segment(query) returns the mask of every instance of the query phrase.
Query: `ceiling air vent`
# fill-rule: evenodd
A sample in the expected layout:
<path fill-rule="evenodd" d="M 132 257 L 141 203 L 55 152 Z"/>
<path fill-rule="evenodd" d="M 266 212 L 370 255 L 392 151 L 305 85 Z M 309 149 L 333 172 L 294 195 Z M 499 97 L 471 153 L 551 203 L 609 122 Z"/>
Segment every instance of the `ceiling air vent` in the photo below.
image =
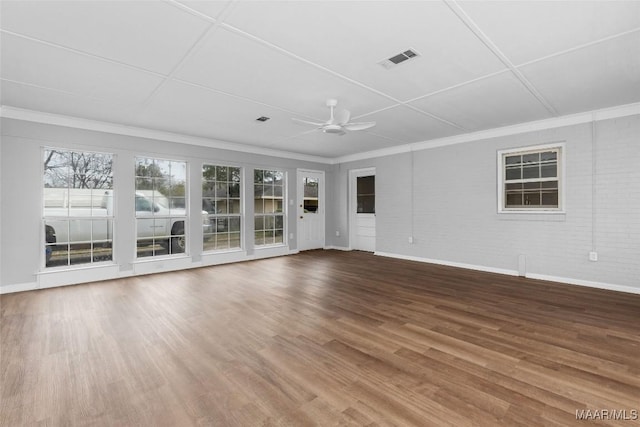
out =
<path fill-rule="evenodd" d="M 416 57 L 420 55 L 413 49 L 409 49 L 405 51 L 395 55 L 378 63 L 388 69 L 396 66 L 410 59 L 411 59 Z"/>
<path fill-rule="evenodd" d="M 262 116 L 258 118 L 257 117 L 256 121 L 263 122 L 265 122 L 271 118 L 264 116 Z"/>

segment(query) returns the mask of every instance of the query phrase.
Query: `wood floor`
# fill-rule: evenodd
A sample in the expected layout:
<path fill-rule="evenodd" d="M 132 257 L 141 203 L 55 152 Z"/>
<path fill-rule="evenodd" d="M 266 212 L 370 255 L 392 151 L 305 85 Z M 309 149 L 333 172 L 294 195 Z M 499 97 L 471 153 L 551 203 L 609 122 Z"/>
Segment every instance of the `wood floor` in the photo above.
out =
<path fill-rule="evenodd" d="M 0 426 L 42 425 L 243 426 L 277 425 L 339 425 L 494 426 L 639 425 L 632 412 L 640 410 L 640 296 L 384 258 L 358 252 L 314 251 L 287 257 L 7 295 L 1 297 L 1 391 Z M 619 421 L 591 411 L 592 420 L 576 420 L 576 410 L 616 410 Z"/>

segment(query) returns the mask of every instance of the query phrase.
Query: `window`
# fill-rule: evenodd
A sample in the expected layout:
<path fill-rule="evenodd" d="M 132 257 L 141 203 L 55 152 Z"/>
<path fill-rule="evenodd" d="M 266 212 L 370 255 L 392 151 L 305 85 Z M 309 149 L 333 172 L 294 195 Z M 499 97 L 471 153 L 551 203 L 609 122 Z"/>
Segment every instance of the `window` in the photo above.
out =
<path fill-rule="evenodd" d="M 370 176 L 365 176 L 357 177 L 357 213 L 375 213 L 375 174 Z"/>
<path fill-rule="evenodd" d="M 208 251 L 241 248 L 241 169 L 236 167 L 203 165 L 202 176 L 203 241 L 203 250 Z"/>
<path fill-rule="evenodd" d="M 499 175 L 500 179 L 499 198 L 499 211 L 561 211 L 561 168 L 562 146 L 545 146 L 526 150 L 511 150 L 499 152 Z"/>
<path fill-rule="evenodd" d="M 135 206 L 137 253 L 137 258 L 185 253 L 186 249 L 187 201 L 187 162 L 137 157 L 135 164 Z"/>
<path fill-rule="evenodd" d="M 113 154 L 50 149 L 44 149 L 43 210 L 45 260 L 45 267 L 67 266 L 108 261 L 112 261 L 113 231 Z"/>
<path fill-rule="evenodd" d="M 284 208 L 284 172 L 276 170 L 268 170 L 256 169 L 254 172 L 254 203 L 255 245 L 259 246 L 279 244 L 284 244 L 284 225 L 285 221 Z"/>

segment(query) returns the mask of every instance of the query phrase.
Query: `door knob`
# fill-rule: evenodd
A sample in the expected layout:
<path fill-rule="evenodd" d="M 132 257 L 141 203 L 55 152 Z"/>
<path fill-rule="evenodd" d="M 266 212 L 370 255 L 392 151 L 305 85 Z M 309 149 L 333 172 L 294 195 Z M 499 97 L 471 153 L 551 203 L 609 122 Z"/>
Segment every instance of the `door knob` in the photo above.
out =
<path fill-rule="evenodd" d="M 300 216 L 300 219 L 303 219 L 303 216 Z"/>

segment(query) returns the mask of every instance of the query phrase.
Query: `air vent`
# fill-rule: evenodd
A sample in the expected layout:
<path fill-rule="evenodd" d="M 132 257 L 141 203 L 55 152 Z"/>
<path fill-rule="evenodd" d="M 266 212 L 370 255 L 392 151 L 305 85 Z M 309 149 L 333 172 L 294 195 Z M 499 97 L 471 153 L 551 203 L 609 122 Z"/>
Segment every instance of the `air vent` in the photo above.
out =
<path fill-rule="evenodd" d="M 420 55 L 413 49 L 409 49 L 405 51 L 395 55 L 378 63 L 388 69 L 396 66 L 410 59 L 411 59 L 416 57 Z"/>
<path fill-rule="evenodd" d="M 257 117 L 256 121 L 263 122 L 265 122 L 271 118 L 264 116 L 262 116 L 258 118 Z"/>

